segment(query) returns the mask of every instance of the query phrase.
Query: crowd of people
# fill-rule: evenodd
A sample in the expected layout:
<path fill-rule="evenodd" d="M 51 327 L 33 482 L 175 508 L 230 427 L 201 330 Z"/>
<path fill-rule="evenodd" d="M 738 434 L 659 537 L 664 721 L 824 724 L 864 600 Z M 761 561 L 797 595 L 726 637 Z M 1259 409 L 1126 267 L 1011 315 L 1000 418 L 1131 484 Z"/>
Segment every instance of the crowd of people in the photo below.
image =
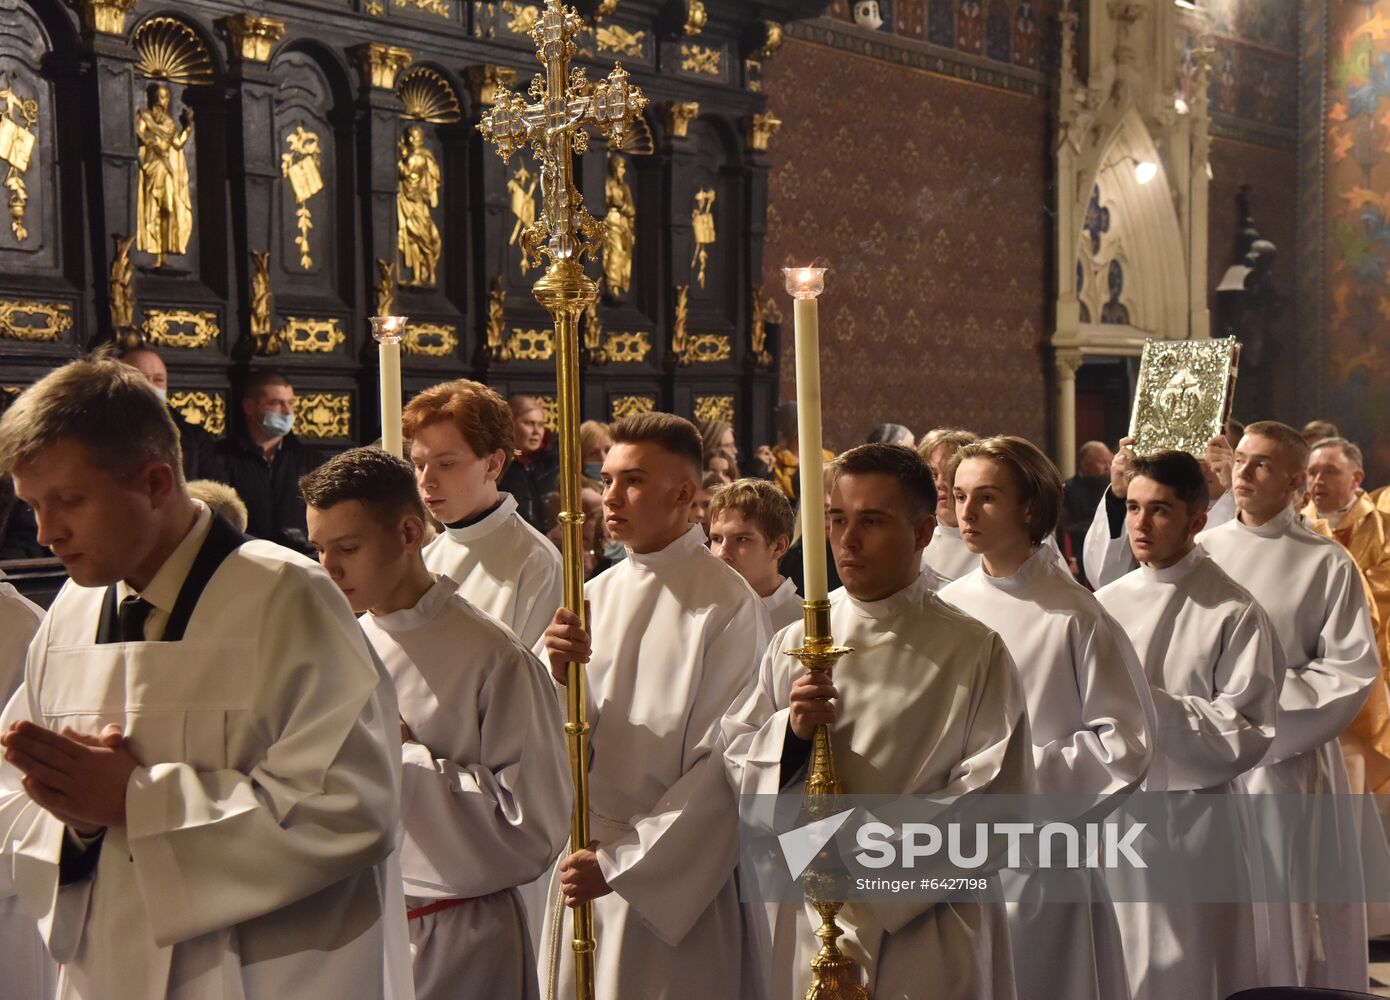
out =
<path fill-rule="evenodd" d="M 1070 480 L 1028 439 L 884 424 L 828 462 L 820 496 L 801 497 L 794 409 L 778 411 L 778 441 L 740 452 L 732 426 L 652 412 L 580 427 L 586 614 L 562 607 L 556 452 L 540 401 L 456 379 L 415 394 L 402 413 L 406 455 L 356 447 L 319 462 L 294 435 L 294 388 L 282 375 L 256 375 L 240 400 L 245 428 L 214 447 L 168 408 L 156 354 L 73 361 L 23 392 L 0 420 L 0 473 L 28 512 L 29 544 L 62 560 L 70 579 L 46 612 L 0 584 L 0 747 L 0 956 L 6 997 L 573 997 L 575 908 L 593 906 L 597 997 L 801 997 L 807 989 L 819 918 L 806 905 L 741 898 L 739 801 L 804 791 L 818 725 L 832 726 L 839 779 L 854 794 L 1079 796 L 1114 805 L 1136 791 L 1216 796 L 1390 792 L 1389 492 L 1366 490 L 1361 452 L 1330 425 L 1233 424 L 1198 456 L 1087 443 Z M 1220 1000 L 1243 988 L 1279 984 L 1366 990 L 1368 936 L 1390 931 L 1390 897 L 1113 903 L 1102 883 L 1081 877 L 1085 901 L 1048 902 L 1026 875 L 1007 903 L 997 884 L 940 900 L 850 904 L 840 922 L 874 996 L 1002 1000 Z M 1251 885 L 1298 873 L 1318 885 L 1331 856 L 1306 826 L 1255 831 L 1237 862 Z M 800 553 L 826 546 L 833 637 L 854 651 L 831 676 L 788 655 L 806 642 Z M 590 844 L 567 844 L 573 789 L 562 704 L 577 663 L 588 682 Z M 824 504 L 826 537 L 803 537 L 798 510 Z"/>

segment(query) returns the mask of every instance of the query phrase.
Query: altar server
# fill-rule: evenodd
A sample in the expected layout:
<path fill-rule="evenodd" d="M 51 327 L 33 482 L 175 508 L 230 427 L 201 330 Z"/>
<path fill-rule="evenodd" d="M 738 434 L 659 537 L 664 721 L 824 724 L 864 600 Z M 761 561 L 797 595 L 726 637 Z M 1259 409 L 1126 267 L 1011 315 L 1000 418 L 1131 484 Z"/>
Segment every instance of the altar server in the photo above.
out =
<path fill-rule="evenodd" d="M 930 468 L 937 496 L 935 512 L 936 525 L 929 542 L 923 551 L 923 569 L 929 568 L 943 580 L 942 585 L 965 575 L 979 566 L 979 556 L 968 548 L 962 539 L 947 475 L 951 459 L 960 447 L 978 440 L 978 436 L 970 431 L 940 428 L 927 432 L 918 446 L 918 452 Z"/>
<path fill-rule="evenodd" d="M 1126 534 L 1141 567 L 1096 593 L 1100 603 L 1125 629 L 1143 665 L 1155 702 L 1160 728 L 1157 742 L 1165 788 L 1172 792 L 1228 793 L 1239 790 L 1239 777 L 1258 764 L 1274 739 L 1278 695 L 1275 674 L 1279 640 L 1266 614 L 1249 593 L 1229 578 L 1194 540 L 1207 520 L 1208 488 L 1201 464 L 1186 452 L 1166 451 L 1134 459 L 1126 499 Z M 1146 900 L 1117 906 L 1134 1000 L 1217 1000 L 1264 983 L 1256 911 L 1249 900 L 1175 906 L 1149 896 Z M 1242 869 L 1234 883 L 1249 887 L 1255 877 L 1248 854 L 1236 849 L 1228 860 Z M 1209 862 L 1216 847 L 1206 849 L 1192 838 L 1203 835 L 1200 829 L 1187 831 L 1188 848 Z M 1148 892 L 1161 895 L 1164 886 L 1151 881 Z M 1150 780 L 1149 790 L 1165 790 Z M 1168 797 L 1175 809 L 1182 800 Z"/>
<path fill-rule="evenodd" d="M 423 499 L 432 516 L 445 525 L 445 531 L 425 548 L 424 559 L 429 569 L 455 580 L 463 597 L 507 626 L 529 647 L 538 641 L 562 600 L 561 560 L 558 549 L 520 515 L 514 495 L 499 491 L 497 483 L 515 454 L 514 424 L 510 407 L 499 395 L 480 383 L 461 379 L 432 387 L 414 396 L 404 410 L 402 424 Z"/>
<path fill-rule="evenodd" d="M 794 525 L 794 515 L 786 495 L 769 480 L 741 479 L 715 489 L 710 503 L 709 516 L 711 551 L 739 572 L 759 596 L 769 616 L 773 633 L 802 617 L 802 599 L 793 580 L 779 573 L 779 563 L 788 550 Z"/>
<path fill-rule="evenodd" d="M 988 791 L 1022 793 L 1030 787 L 1031 751 L 1024 701 L 1014 666 L 998 635 L 935 597 L 921 568 L 921 553 L 931 535 L 935 493 L 929 469 L 909 448 L 873 443 L 854 448 L 835 461 L 829 516 L 833 552 L 844 586 L 831 594 L 831 630 L 836 643 L 852 647 L 831 678 L 807 671 L 787 652 L 804 642 L 804 625 L 798 621 L 779 634 L 763 657 L 755 687 L 725 721 L 727 765 L 741 795 L 802 794 L 816 724 L 831 725 L 837 773 L 847 794 L 954 796 Z M 852 902 L 841 911 L 842 948 L 859 962 L 873 997 L 920 996 L 926 982 L 938 1000 L 1011 1000 L 1016 993 L 1004 910 L 978 895 L 949 902 L 894 903 Z M 762 962 L 769 969 L 773 1000 L 801 998 L 807 989 L 820 919 L 808 903 L 773 905 L 770 945 Z"/>
<path fill-rule="evenodd" d="M 715 747 L 723 714 L 750 682 L 768 637 L 767 613 L 743 577 L 707 549 L 703 529 L 686 521 L 701 473 L 702 439 L 692 423 L 669 414 L 649 413 L 621 419 L 610 428 L 614 444 L 603 464 L 604 512 L 609 535 L 625 544 L 630 556 L 585 584 L 589 629 L 565 608 L 557 612 L 541 646 L 558 681 L 564 683 L 568 661 L 587 662 L 590 745 L 591 830 L 595 843 L 571 853 L 559 864 L 557 884 L 570 908 L 592 900 L 597 941 L 596 988 L 598 997 L 661 997 L 667 1000 L 741 996 L 743 924 L 733 876 L 739 843 L 736 804 Z M 543 991 L 553 984 L 555 997 L 573 996 L 572 923 L 567 909 L 547 912 L 541 970 Z"/>
<path fill-rule="evenodd" d="M 539 878 L 558 855 L 568 833 L 572 793 L 560 710 L 547 671 L 508 629 L 461 597 L 453 579 L 429 572 L 421 557 L 426 515 L 409 464 L 376 448 L 356 448 L 335 457 L 302 480 L 310 537 L 322 564 L 359 614 L 363 630 L 394 680 L 399 702 L 404 837 L 401 858 L 417 998 L 425 1000 L 538 996 L 534 954 L 518 887 Z"/>
<path fill-rule="evenodd" d="M 1305 486 L 1308 446 L 1300 432 L 1275 421 L 1249 424 L 1235 451 L 1234 490 L 1237 518 L 1197 537 L 1217 565 L 1254 596 L 1274 623 L 1282 653 L 1282 672 L 1275 740 L 1261 765 L 1244 778 L 1248 791 L 1261 793 L 1348 793 L 1348 780 L 1337 737 L 1353 722 L 1379 675 L 1379 660 L 1365 592 L 1356 564 L 1340 545 L 1304 527 L 1292 506 Z M 1310 902 L 1305 898 L 1266 907 L 1271 935 L 1271 983 L 1366 990 L 1368 978 L 1364 902 Z M 1295 830 L 1264 829 L 1271 874 L 1294 886 L 1320 884 L 1319 865 L 1354 863 L 1356 832 L 1337 822 L 1340 846 L 1323 837 L 1318 845 Z M 1328 799 L 1314 805 L 1324 817 L 1335 800 Z"/>
<path fill-rule="evenodd" d="M 0 471 L 13 471 L 17 492 L 36 512 L 40 540 L 62 560 L 70 576 L 32 642 L 23 683 L 0 723 L 5 762 L 0 771 L 0 887 L 17 890 L 61 970 L 60 997 L 279 998 L 289 995 L 369 998 L 410 995 L 404 910 L 391 857 L 398 830 L 399 770 L 395 692 L 337 588 L 316 564 L 273 543 L 247 540 L 185 493 L 176 430 L 165 406 L 141 374 L 112 360 L 96 359 L 66 364 L 26 391 L 0 421 Z"/>
<path fill-rule="evenodd" d="M 1122 630 L 1059 562 L 1044 543 L 1053 537 L 1061 505 L 1062 479 L 1050 460 L 1028 441 L 1015 437 L 995 437 L 963 446 L 953 458 L 950 476 L 961 533 L 968 547 L 981 556 L 981 567 L 942 589 L 941 598 L 998 632 L 1018 665 L 1030 721 L 1037 792 L 1050 795 L 1117 796 L 1136 788 L 1147 772 L 1153 748 L 1153 707 L 1141 668 Z M 1078 885 L 1089 894 L 1090 905 L 1035 901 L 1030 895 L 1008 907 L 1020 997 L 1113 1000 L 1129 995 L 1114 912 L 1102 885 Z M 1033 885 L 1055 884 L 1043 874 Z"/>

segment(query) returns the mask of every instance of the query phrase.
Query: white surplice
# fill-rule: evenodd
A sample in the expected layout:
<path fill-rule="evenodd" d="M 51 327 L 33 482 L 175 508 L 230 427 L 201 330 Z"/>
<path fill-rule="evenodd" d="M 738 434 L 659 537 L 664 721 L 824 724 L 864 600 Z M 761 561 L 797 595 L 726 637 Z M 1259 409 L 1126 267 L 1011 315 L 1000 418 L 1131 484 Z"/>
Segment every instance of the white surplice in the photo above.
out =
<path fill-rule="evenodd" d="M 47 1000 L 54 995 L 58 971 L 56 965 L 46 951 L 33 919 L 21 908 L 19 897 L 0 892 L 0 968 L 3 972 L 5 997 L 15 1000 Z M 26 598 L 8 583 L 0 582 L 0 705 L 6 704 L 22 682 L 28 647 L 43 618 L 43 609 Z"/>
<path fill-rule="evenodd" d="M 634 554 L 586 583 L 593 651 L 588 667 L 591 829 L 602 873 L 614 891 L 593 901 L 597 943 L 596 996 L 674 1000 L 739 996 L 744 928 L 733 876 L 738 852 L 738 809 L 716 748 L 722 716 L 751 682 L 768 639 L 768 620 L 760 600 L 740 575 L 708 550 L 702 527 L 692 524 L 685 534 L 657 553 Z M 573 997 L 572 914 L 566 907 L 558 927 L 553 906 L 548 909 L 539 968 L 543 996 Z"/>
<path fill-rule="evenodd" d="M 1166 788 L 1173 792 L 1237 792 L 1239 778 L 1261 761 L 1274 739 L 1278 694 L 1275 668 L 1280 655 L 1273 625 L 1255 599 L 1217 566 L 1200 545 L 1173 566 L 1155 570 L 1145 566 L 1100 590 L 1095 597 L 1127 632 L 1151 686 L 1160 725 L 1157 747 Z M 1231 994 L 1266 983 L 1260 959 L 1264 947 L 1255 908 L 1248 900 L 1206 904 L 1172 904 L 1147 899 L 1117 906 L 1134 1000 L 1222 1000 Z M 1251 886 L 1258 874 L 1249 855 L 1240 851 L 1230 862 L 1245 867 L 1240 882 Z M 1200 843 L 1189 841 L 1189 849 L 1206 855 Z M 1147 790 L 1163 791 L 1150 779 Z"/>
<path fill-rule="evenodd" d="M 108 724 L 120 725 L 139 764 L 127 787 L 127 825 L 107 829 L 93 875 L 59 886 L 64 825 L 25 796 L 16 769 L 0 763 L 0 891 L 14 887 L 62 967 L 59 996 L 92 1000 L 162 997 L 174 1000 L 276 1000 L 288 996 L 375 998 L 411 996 L 403 903 L 395 857 L 399 803 L 398 723 L 394 691 L 336 586 L 319 566 L 273 543 L 251 540 L 229 555 L 210 579 L 180 641 L 95 642 L 106 589 L 64 584 L 30 649 L 24 682 L 0 724 L 23 720 L 97 735 Z"/>
<path fill-rule="evenodd" d="M 511 493 L 502 493 L 497 507 L 479 520 L 461 527 L 449 527 L 425 547 L 423 555 L 428 569 L 458 582 L 460 594 L 476 607 L 499 619 L 530 648 L 538 641 L 564 599 L 561 554 L 548 539 L 525 521 L 517 511 L 517 501 Z"/>
<path fill-rule="evenodd" d="M 922 552 L 922 567 L 931 569 L 948 582 L 959 578 L 976 569 L 980 563 L 980 556 L 970 551 L 963 540 L 959 528 L 937 523 L 929 543 Z"/>
<path fill-rule="evenodd" d="M 1012 661 L 998 636 L 935 596 L 923 575 L 910 586 L 879 602 L 857 601 L 842 588 L 830 595 L 832 632 L 836 642 L 854 650 L 834 667 L 844 712 L 832 730 L 836 769 L 847 794 L 956 796 L 987 791 L 1020 794 L 1030 788 L 1031 752 L 1023 697 Z M 862 965 L 873 997 L 918 996 L 927 981 L 934 1000 L 1009 1000 L 1016 995 L 1003 906 L 977 901 L 902 906 L 859 901 L 848 904 L 837 919 L 847 932 L 840 945 Z M 787 651 L 803 643 L 804 626 L 797 622 L 778 635 L 764 656 L 756 685 L 725 721 L 726 765 L 742 796 L 802 795 L 805 769 L 795 783 L 779 789 L 791 686 L 804 669 Z M 808 986 L 820 919 L 808 905 L 769 905 L 770 944 L 760 962 L 770 975 L 772 1000 L 799 1000 Z"/>
<path fill-rule="evenodd" d="M 1202 533 L 1198 539 L 1214 561 L 1262 605 L 1274 625 L 1281 649 L 1279 705 L 1275 740 L 1260 765 L 1241 779 L 1251 793 L 1284 794 L 1310 793 L 1346 795 L 1349 789 L 1338 738 L 1360 710 L 1379 674 L 1379 661 L 1364 589 L 1355 563 L 1340 545 L 1305 528 L 1291 506 L 1261 526 L 1251 527 L 1237 519 Z M 1364 902 L 1295 902 L 1268 905 L 1272 983 L 1366 990 L 1368 974 Z M 1297 864 L 1337 863 L 1335 850 L 1325 844 L 1315 851 L 1292 830 L 1261 829 L 1277 872 Z M 1356 830 L 1339 830 L 1340 843 L 1355 844 Z M 1303 873 L 1311 885 L 1320 881 L 1315 871 Z"/>
<path fill-rule="evenodd" d="M 408 907 L 414 911 L 446 899 L 468 899 L 466 903 L 409 920 L 417 998 L 424 1000 L 507 997 L 527 1000 L 538 995 L 533 949 L 517 887 L 544 875 L 568 836 L 573 796 L 561 712 L 547 671 L 507 628 L 460 597 L 456 582 L 442 575 L 414 607 L 384 615 L 364 614 L 359 621 L 396 685 L 400 714 L 413 738 L 401 745 L 403 840 L 399 857 Z"/>
<path fill-rule="evenodd" d="M 1016 662 L 1027 704 L 1034 759 L 1035 791 L 1043 795 L 1120 796 L 1136 788 L 1147 773 L 1153 749 L 1154 709 L 1141 666 L 1122 630 L 1044 545 L 1037 547 L 1012 576 L 992 578 L 981 567 L 942 590 L 941 597 L 999 633 Z M 1047 883 L 1029 876 L 1021 900 L 1009 904 L 1009 922 L 1020 999 L 1121 1000 L 1129 994 L 1113 904 L 1098 880 L 1087 889 L 1091 904 L 1038 902 L 1027 889 Z"/>
<path fill-rule="evenodd" d="M 1084 540 L 1082 557 L 1087 579 L 1094 589 L 1100 589 L 1139 567 L 1132 552 L 1126 526 L 1122 525 L 1118 535 L 1112 535 L 1106 501 L 1109 492 L 1108 488 L 1100 501 Z M 1206 531 L 1226 523 L 1235 517 L 1236 511 L 1233 492 L 1226 490 L 1208 506 Z"/>
<path fill-rule="evenodd" d="M 788 577 L 783 579 L 778 588 L 770 595 L 761 599 L 770 619 L 770 631 L 774 634 L 793 622 L 801 620 L 803 616 L 803 597 L 798 593 L 795 581 Z"/>

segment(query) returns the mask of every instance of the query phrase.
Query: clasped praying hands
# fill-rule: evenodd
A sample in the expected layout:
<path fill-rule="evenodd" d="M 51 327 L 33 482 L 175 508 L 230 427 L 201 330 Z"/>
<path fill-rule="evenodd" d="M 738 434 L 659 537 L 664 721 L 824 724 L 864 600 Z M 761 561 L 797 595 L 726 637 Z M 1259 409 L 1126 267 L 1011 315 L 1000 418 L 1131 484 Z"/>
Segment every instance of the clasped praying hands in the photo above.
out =
<path fill-rule="evenodd" d="M 118 726 L 108 724 L 99 736 L 83 734 L 65 726 L 59 733 L 27 721 L 15 722 L 0 738 L 5 761 L 23 772 L 22 787 L 32 800 L 79 834 L 91 835 L 106 827 L 126 824 L 126 791 L 130 775 L 140 765 L 125 747 L 124 735 Z"/>

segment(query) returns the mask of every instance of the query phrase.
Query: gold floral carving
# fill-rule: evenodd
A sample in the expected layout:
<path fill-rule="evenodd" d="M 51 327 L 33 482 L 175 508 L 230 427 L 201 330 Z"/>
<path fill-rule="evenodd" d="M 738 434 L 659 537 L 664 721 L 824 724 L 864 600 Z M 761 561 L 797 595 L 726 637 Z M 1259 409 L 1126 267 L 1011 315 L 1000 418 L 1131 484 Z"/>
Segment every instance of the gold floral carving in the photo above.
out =
<path fill-rule="evenodd" d="M 0 385 L 0 396 L 6 397 L 11 402 L 24 392 L 24 387 L 15 385 Z"/>
<path fill-rule="evenodd" d="M 781 46 L 784 40 L 784 29 L 779 23 L 772 21 L 765 21 L 765 40 L 759 51 L 762 56 L 771 57 Z"/>
<path fill-rule="evenodd" d="M 418 66 L 412 68 L 402 75 L 397 85 L 397 94 L 403 105 L 403 117 L 412 120 L 441 124 L 451 124 L 459 121 L 462 114 L 458 95 L 451 83 L 441 74 L 430 67 Z"/>
<path fill-rule="evenodd" d="M 540 403 L 545 415 L 545 424 L 548 429 L 556 432 L 559 428 L 559 415 L 558 404 L 555 397 L 550 395 L 539 395 L 534 398 Z"/>
<path fill-rule="evenodd" d="M 448 19 L 451 15 L 450 0 L 396 0 L 396 6 L 408 7 Z"/>
<path fill-rule="evenodd" d="M 374 296 L 375 316 L 390 316 L 395 315 L 395 300 L 396 270 L 394 264 L 383 259 L 377 258 L 375 264 L 378 276 L 378 280 L 374 287 Z"/>
<path fill-rule="evenodd" d="M 449 324 L 434 324 L 413 322 L 408 324 L 402 343 L 402 348 L 406 353 L 434 357 L 447 357 L 457 349 L 458 344 L 456 327 Z"/>
<path fill-rule="evenodd" d="M 748 139 L 750 148 L 755 151 L 765 152 L 769 149 L 770 141 L 784 123 L 772 113 L 768 112 L 754 115 L 749 122 Z"/>
<path fill-rule="evenodd" d="M 732 357 L 732 345 L 728 335 L 720 334 L 696 334 L 689 337 L 687 342 L 686 363 L 712 363 L 726 361 Z"/>
<path fill-rule="evenodd" d="M 620 0 L 600 0 L 594 11 L 594 15 L 596 19 L 611 17 L 617 10 Z"/>
<path fill-rule="evenodd" d="M 301 353 L 328 353 L 345 342 L 346 337 L 338 319 L 319 319 L 289 316 L 277 335 L 280 341 L 288 347 L 290 351 Z"/>
<path fill-rule="evenodd" d="M 251 250 L 252 261 L 250 327 L 254 345 L 253 350 L 257 356 L 271 356 L 279 353 L 280 347 L 278 336 L 272 331 L 272 293 L 269 274 L 269 252 L 264 250 Z"/>
<path fill-rule="evenodd" d="M 73 326 L 72 309 L 70 305 L 62 303 L 50 303 L 32 300 L 0 299 L 0 335 L 12 339 L 31 342 L 55 342 Z"/>
<path fill-rule="evenodd" d="M 718 77 L 721 73 L 722 55 L 722 49 L 684 43 L 680 46 L 681 62 L 682 71 Z"/>
<path fill-rule="evenodd" d="M 4 78 L 4 86 L 0 90 L 0 101 L 4 101 L 4 110 L 0 112 L 0 159 L 8 166 L 2 186 L 8 191 L 7 203 L 11 218 L 11 229 L 17 241 L 25 241 L 29 233 L 24 224 L 28 194 L 25 179 L 36 140 L 33 130 L 39 119 L 39 105 L 36 99 L 23 99 L 13 92 L 13 79 Z"/>
<path fill-rule="evenodd" d="M 750 332 L 750 345 L 753 362 L 756 367 L 770 370 L 775 363 L 767 346 L 766 318 L 761 290 L 755 287 L 752 294 L 752 312 Z"/>
<path fill-rule="evenodd" d="M 109 273 L 108 296 L 112 331 L 120 335 L 134 327 L 135 301 L 133 286 L 134 269 L 130 256 L 135 237 L 112 233 L 114 245 L 114 254 Z"/>
<path fill-rule="evenodd" d="M 708 15 L 704 3 L 700 0 L 686 0 L 686 19 L 682 30 L 686 36 L 696 36 L 702 32 L 708 21 Z"/>
<path fill-rule="evenodd" d="M 306 271 L 314 266 L 309 235 L 313 227 L 312 213 L 308 205 L 309 199 L 321 191 L 324 185 L 320 171 L 321 142 L 317 134 L 305 129 L 302 123 L 284 138 L 289 151 L 284 152 L 281 159 L 282 175 L 289 180 L 297 206 L 296 216 L 299 236 L 294 241 L 300 252 L 300 267 Z"/>
<path fill-rule="evenodd" d="M 730 395 L 718 395 L 714 396 L 696 396 L 694 404 L 694 417 L 697 422 L 724 421 L 731 423 L 734 421 L 734 397 Z"/>
<path fill-rule="evenodd" d="M 640 363 L 645 361 L 653 346 L 646 331 L 636 331 L 634 332 L 611 332 L 606 335 L 603 354 L 607 363 Z"/>
<path fill-rule="evenodd" d="M 597 27 L 595 35 L 599 52 L 610 52 L 633 58 L 642 58 L 645 53 L 646 31 L 632 32 L 617 24 Z"/>
<path fill-rule="evenodd" d="M 263 63 L 268 62 L 274 45 L 284 37 L 285 22 L 277 19 L 246 13 L 237 15 L 225 18 L 222 22 L 235 50 L 243 60 Z"/>
<path fill-rule="evenodd" d="M 610 405 L 610 412 L 612 420 L 617 420 L 637 414 L 651 412 L 655 410 L 656 401 L 653 397 L 640 395 L 625 395 L 612 398 Z"/>
<path fill-rule="evenodd" d="M 179 309 L 160 310 L 150 309 L 145 312 L 141 330 L 150 343 L 158 346 L 183 349 L 197 349 L 211 345 L 221 332 L 216 312 Z"/>
<path fill-rule="evenodd" d="M 552 330 L 525 329 L 514 328 L 506 344 L 506 348 L 511 358 L 517 360 L 549 361 L 553 356 L 555 348 Z"/>
<path fill-rule="evenodd" d="M 143 22 L 135 33 L 131 44 L 139 57 L 134 67 L 138 74 L 149 79 L 166 80 L 182 85 L 208 85 L 214 82 L 213 66 L 209 52 L 199 36 L 187 24 L 173 17 L 156 17 Z"/>
<path fill-rule="evenodd" d="M 370 15 L 375 17 L 379 17 L 385 14 L 385 3 L 381 0 L 367 0 L 365 7 L 366 12 Z"/>
<path fill-rule="evenodd" d="M 168 399 L 169 406 L 183 417 L 185 421 L 191 425 L 199 427 L 216 437 L 220 437 L 226 430 L 226 401 L 223 394 L 215 392 L 189 391 L 170 392 Z"/>
<path fill-rule="evenodd" d="M 674 319 L 671 342 L 670 362 L 677 366 L 689 365 L 688 348 L 689 286 L 683 285 L 676 288 Z"/>
<path fill-rule="evenodd" d="M 413 55 L 406 49 L 375 42 L 354 47 L 352 51 L 357 60 L 363 88 L 395 89 L 397 76 L 412 62 Z"/>
<path fill-rule="evenodd" d="M 301 436 L 324 439 L 329 438 L 348 438 L 351 432 L 352 399 L 347 393 L 322 392 L 301 396 L 296 405 L 296 430 Z"/>
<path fill-rule="evenodd" d="M 694 242 L 694 248 L 690 267 L 696 271 L 696 278 L 701 288 L 706 288 L 709 251 L 717 242 L 716 223 L 713 208 L 717 198 L 717 192 L 712 189 L 702 189 L 695 194 L 695 204 L 691 214 Z"/>
<path fill-rule="evenodd" d="M 514 68 L 487 64 L 470 66 L 467 70 L 469 84 L 476 102 L 485 106 L 496 105 L 498 94 L 511 88 L 514 84 L 518 74 Z"/>
<path fill-rule="evenodd" d="M 538 22 L 540 14 L 540 8 L 534 5 L 515 2 L 515 0 L 503 0 L 501 10 L 511 18 L 507 25 L 508 30 L 519 34 L 529 34 L 535 27 Z"/>
<path fill-rule="evenodd" d="M 124 35 L 127 14 L 135 7 L 137 0 L 83 0 L 82 11 L 84 26 L 103 34 Z"/>
<path fill-rule="evenodd" d="M 674 137 L 687 137 L 690 123 L 698 117 L 700 110 L 699 102 L 684 102 L 674 101 L 663 104 L 662 109 L 667 128 Z"/>
<path fill-rule="evenodd" d="M 485 352 L 488 359 L 494 362 L 507 362 L 511 356 L 505 336 L 505 303 L 507 295 L 501 277 L 494 277 L 489 294 L 488 315 L 485 339 Z"/>

